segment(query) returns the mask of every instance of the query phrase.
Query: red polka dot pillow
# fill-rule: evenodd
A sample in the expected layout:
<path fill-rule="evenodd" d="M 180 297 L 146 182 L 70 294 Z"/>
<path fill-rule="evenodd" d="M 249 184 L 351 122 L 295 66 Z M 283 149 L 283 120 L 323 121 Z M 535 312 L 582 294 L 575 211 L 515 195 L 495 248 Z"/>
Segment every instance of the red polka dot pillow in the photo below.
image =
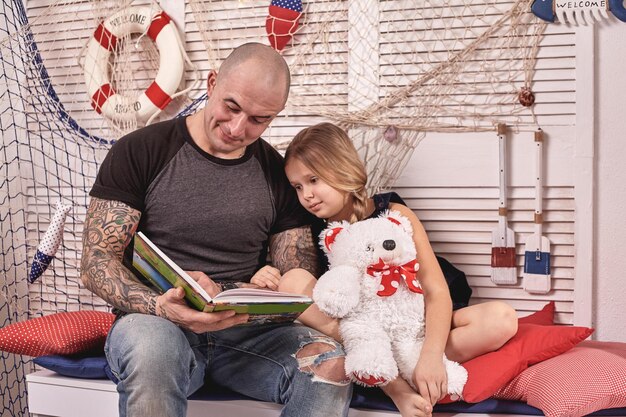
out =
<path fill-rule="evenodd" d="M 626 407 L 626 343 L 590 341 L 585 341 L 565 353 L 527 368 L 494 395 L 497 399 L 520 400 L 542 410 L 547 417 L 577 417 L 586 415 L 598 410 L 609 408 Z"/>
<path fill-rule="evenodd" d="M 15 323 L 0 329 L 0 350 L 34 357 L 53 354 L 68 355 L 89 351 L 102 350 L 106 337 L 115 317 L 112 313 L 96 311 L 80 311 L 76 312 L 63 312 Z"/>

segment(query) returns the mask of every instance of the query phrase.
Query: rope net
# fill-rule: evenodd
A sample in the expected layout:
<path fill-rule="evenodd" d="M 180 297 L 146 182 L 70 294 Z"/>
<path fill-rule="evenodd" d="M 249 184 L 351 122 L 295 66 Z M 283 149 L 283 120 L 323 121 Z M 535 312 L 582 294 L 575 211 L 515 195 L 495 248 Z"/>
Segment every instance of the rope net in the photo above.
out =
<path fill-rule="evenodd" d="M 416 2 L 408 0 L 371 1 L 361 0 L 321 0 L 288 6 L 296 9 L 297 27 L 293 25 L 294 14 L 279 14 L 267 25 L 269 0 L 190 0 L 185 18 L 184 47 L 188 55 L 178 96 L 153 121 L 190 113 L 201 107 L 205 97 L 196 65 L 206 70 L 217 67 L 233 48 L 246 41 L 285 43 L 282 52 L 292 71 L 292 89 L 287 108 L 264 136 L 280 150 L 300 128 L 326 119 L 340 124 L 348 130 L 367 165 L 370 192 L 391 186 L 426 132 L 492 131 L 496 122 L 529 129 L 537 123 L 531 107 L 521 106 L 518 96 L 523 87 L 532 89 L 532 76 L 538 43 L 546 26 L 528 12 L 531 0 L 503 1 L 444 0 Z M 0 326 L 62 311 L 108 310 L 108 306 L 80 285 L 79 276 L 83 219 L 89 199 L 88 194 L 102 159 L 116 138 L 145 124 L 138 120 L 111 120 L 93 111 L 83 75 L 88 43 L 100 21 L 135 6 L 156 7 L 155 2 L 103 0 L 30 1 L 28 13 L 20 0 L 2 0 L 3 15 L 0 19 L 0 134 L 0 231 L 2 250 L 0 305 Z M 158 74 L 160 55 L 153 41 L 142 32 L 123 35 L 105 65 L 114 91 L 134 102 Z M 31 358 L 0 351 L 1 416 L 28 416 L 25 376 L 33 370 Z M 52 263 L 39 279 L 29 285 L 27 278 L 36 249 L 48 227 L 57 203 L 72 204 L 63 229 L 63 240 Z"/>
<path fill-rule="evenodd" d="M 534 128 L 537 122 L 532 108 L 521 105 L 518 96 L 524 88 L 530 89 L 538 45 L 546 27 L 529 12 L 532 0 L 507 2 L 492 0 L 473 1 L 467 0 L 424 1 L 417 4 L 413 1 L 322 0 L 304 3 L 298 26 L 283 53 L 292 70 L 292 89 L 285 115 L 304 126 L 317 118 L 333 121 L 348 129 L 367 166 L 370 192 L 391 186 L 426 132 L 461 132 L 494 131 L 496 123 L 505 123 L 510 126 Z M 262 41 L 268 38 L 266 27 L 267 5 L 257 1 L 235 0 L 202 1 L 190 0 L 196 25 L 206 29 L 200 31 L 212 67 L 216 66 L 234 46 L 244 39 Z M 292 136 L 276 136 L 274 145 L 284 149 Z M 280 35 L 271 28 L 270 37 Z"/>

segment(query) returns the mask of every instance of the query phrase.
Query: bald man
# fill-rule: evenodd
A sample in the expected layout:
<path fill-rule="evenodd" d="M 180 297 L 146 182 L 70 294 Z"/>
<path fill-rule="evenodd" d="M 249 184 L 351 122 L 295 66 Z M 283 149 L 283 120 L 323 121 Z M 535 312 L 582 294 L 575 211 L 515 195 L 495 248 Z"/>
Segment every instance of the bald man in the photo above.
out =
<path fill-rule="evenodd" d="M 235 49 L 217 71 L 208 72 L 206 106 L 196 114 L 147 126 L 121 138 L 112 147 L 101 166 L 90 194 L 91 200 L 85 221 L 81 278 L 86 287 L 112 305 L 118 317 L 108 335 L 105 352 L 111 369 L 118 380 L 120 417 L 186 416 L 187 397 L 201 387 L 208 378 L 233 390 L 258 399 L 284 404 L 282 416 L 346 416 L 352 388 L 345 378 L 342 348 L 333 340 L 300 324 L 235 326 L 247 321 L 249 317 L 231 312 L 203 313 L 186 306 L 182 289 L 171 289 L 161 295 L 132 268 L 132 237 L 139 229 L 213 295 L 227 288 L 247 285 L 255 274 L 276 279 L 292 268 L 304 268 L 317 275 L 316 253 L 309 226 L 310 221 L 284 175 L 282 157 L 260 136 L 284 107 L 288 97 L 290 78 L 288 66 L 280 55 L 268 46 L 250 42 Z M 273 266 L 265 265 L 268 249 Z"/>

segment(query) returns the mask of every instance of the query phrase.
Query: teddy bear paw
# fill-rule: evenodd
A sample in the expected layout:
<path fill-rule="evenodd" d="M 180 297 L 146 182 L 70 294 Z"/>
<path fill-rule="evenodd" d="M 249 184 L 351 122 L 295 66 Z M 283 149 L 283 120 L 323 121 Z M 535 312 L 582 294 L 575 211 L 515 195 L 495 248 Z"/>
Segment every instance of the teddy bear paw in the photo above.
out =
<path fill-rule="evenodd" d="M 383 386 L 387 384 L 388 380 L 383 377 L 377 377 L 364 373 L 360 374 L 360 373 L 353 372 L 352 375 L 355 382 L 367 387 L 372 387 Z"/>

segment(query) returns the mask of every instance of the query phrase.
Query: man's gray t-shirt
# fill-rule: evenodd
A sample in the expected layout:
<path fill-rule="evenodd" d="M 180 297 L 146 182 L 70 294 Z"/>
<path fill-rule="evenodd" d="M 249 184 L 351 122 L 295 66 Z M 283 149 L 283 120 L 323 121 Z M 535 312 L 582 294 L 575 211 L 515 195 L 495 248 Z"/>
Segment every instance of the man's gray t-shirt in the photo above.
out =
<path fill-rule="evenodd" d="M 90 195 L 102 199 L 121 201 L 142 212 L 139 228 L 145 234 L 183 269 L 203 271 L 215 280 L 248 281 L 255 272 L 265 264 L 268 236 L 291 228 L 309 224 L 311 219 L 301 206 L 285 175 L 282 157 L 267 143 L 260 139 L 247 147 L 244 156 L 238 159 L 220 159 L 202 151 L 193 141 L 187 129 L 184 117 L 155 124 L 127 135 L 114 144 L 101 166 Z M 131 266 L 132 242 L 126 253 L 125 264 Z"/>

